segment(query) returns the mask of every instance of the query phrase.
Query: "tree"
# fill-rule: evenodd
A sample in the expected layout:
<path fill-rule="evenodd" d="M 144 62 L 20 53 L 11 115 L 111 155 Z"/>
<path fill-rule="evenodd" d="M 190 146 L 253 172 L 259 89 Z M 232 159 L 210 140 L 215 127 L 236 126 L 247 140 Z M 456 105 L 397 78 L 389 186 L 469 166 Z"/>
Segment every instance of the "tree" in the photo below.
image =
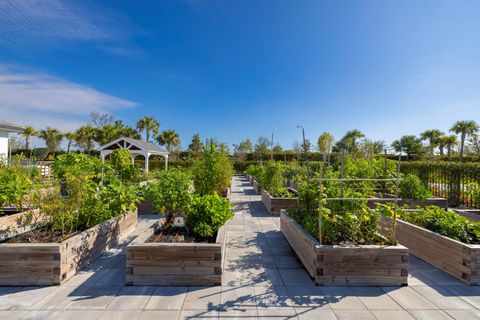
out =
<path fill-rule="evenodd" d="M 319 137 L 317 141 L 317 147 L 320 153 L 324 154 L 328 154 L 332 152 L 333 145 L 334 141 L 334 136 L 327 132 L 323 132 Z"/>
<path fill-rule="evenodd" d="M 357 151 L 357 140 L 366 137 L 363 133 L 356 129 L 355 129 L 348 131 L 340 141 L 342 147 L 347 147 L 347 150 L 353 153 Z"/>
<path fill-rule="evenodd" d="M 176 147 L 180 145 L 180 138 L 178 134 L 178 133 L 173 130 L 165 130 L 155 138 L 160 145 L 165 145 L 169 153 L 173 153 L 173 152 L 175 148 Z"/>
<path fill-rule="evenodd" d="M 413 135 L 408 135 L 400 137 L 400 140 L 396 140 L 392 142 L 392 146 L 395 150 L 397 152 L 401 152 L 406 154 L 409 159 L 414 156 L 419 156 L 421 155 L 423 151 L 422 140 Z"/>
<path fill-rule="evenodd" d="M 22 132 L 21 134 L 25 139 L 25 146 L 27 154 L 28 154 L 30 141 L 30 138 L 37 135 L 37 131 L 31 126 L 26 126 Z"/>
<path fill-rule="evenodd" d="M 457 137 L 454 135 L 447 135 L 449 136 L 445 136 L 443 139 L 447 149 L 447 154 L 449 158 L 451 157 L 453 146 L 457 144 Z"/>
<path fill-rule="evenodd" d="M 262 136 L 261 136 L 257 139 L 257 143 L 255 145 L 254 149 L 254 153 L 261 159 L 262 159 L 267 155 L 269 154 L 270 150 L 271 141 L 268 137 Z"/>
<path fill-rule="evenodd" d="M 149 142 L 150 134 L 151 131 L 154 135 L 158 134 L 160 125 L 157 120 L 152 117 L 146 117 L 148 116 L 141 118 L 137 123 L 137 128 L 140 132 L 145 131 L 145 133 L 146 141 Z"/>
<path fill-rule="evenodd" d="M 272 151 L 275 153 L 282 153 L 283 151 L 283 149 L 281 145 L 277 143 L 273 148 Z"/>
<path fill-rule="evenodd" d="M 434 149 L 438 146 L 441 141 L 441 139 L 444 135 L 445 134 L 441 131 L 437 129 L 432 129 L 424 131 L 420 134 L 420 138 L 428 142 L 428 149 L 430 154 L 433 155 L 434 151 Z"/>
<path fill-rule="evenodd" d="M 458 121 L 454 124 L 450 130 L 452 132 L 456 133 L 457 135 L 460 134 L 460 161 L 463 161 L 464 149 L 466 137 L 475 134 L 479 129 L 479 127 L 475 121 L 471 120 L 467 121 Z"/>
<path fill-rule="evenodd" d="M 381 154 L 386 149 L 386 145 L 385 141 L 381 140 L 377 140 L 373 142 L 373 152 L 376 154 Z"/>
<path fill-rule="evenodd" d="M 103 127 L 107 125 L 113 125 L 115 122 L 115 118 L 113 115 L 107 114 L 101 114 L 98 112 L 91 112 L 90 116 L 91 118 L 91 124 L 95 127 L 99 128 Z"/>
<path fill-rule="evenodd" d="M 67 149 L 67 153 L 70 153 L 71 148 L 72 144 L 73 141 L 76 140 L 76 134 L 72 132 L 66 132 L 65 134 L 64 132 L 64 137 L 68 140 Z"/>
<path fill-rule="evenodd" d="M 237 145 L 234 144 L 234 153 L 237 157 L 253 152 L 253 144 L 251 140 L 250 139 L 247 139 L 243 140 Z"/>
<path fill-rule="evenodd" d="M 480 142 L 479 135 L 475 133 L 470 136 L 469 141 L 471 149 L 471 150 L 476 156 L 480 156 Z"/>
<path fill-rule="evenodd" d="M 204 147 L 200 137 L 199 132 L 192 137 L 192 140 L 188 147 L 188 154 L 190 158 L 196 159 L 200 158 L 203 152 Z"/>
<path fill-rule="evenodd" d="M 76 130 L 75 135 L 75 140 L 77 145 L 82 151 L 86 153 L 90 153 L 93 148 L 95 139 L 97 135 L 97 131 L 93 126 L 89 125 L 84 125 Z"/>
<path fill-rule="evenodd" d="M 45 129 L 40 131 L 38 136 L 42 139 L 44 140 L 48 150 L 48 153 L 52 153 L 54 154 L 56 150 L 58 150 L 59 147 L 63 138 L 62 134 L 59 130 L 49 127 Z"/>

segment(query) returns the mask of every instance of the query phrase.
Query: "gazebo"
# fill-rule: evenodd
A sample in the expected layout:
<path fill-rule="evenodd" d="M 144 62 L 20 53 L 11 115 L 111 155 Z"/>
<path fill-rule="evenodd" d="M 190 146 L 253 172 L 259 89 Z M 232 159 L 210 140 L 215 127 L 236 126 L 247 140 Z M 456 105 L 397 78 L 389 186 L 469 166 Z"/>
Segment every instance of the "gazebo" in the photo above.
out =
<path fill-rule="evenodd" d="M 158 146 L 152 143 L 126 137 L 121 137 L 99 148 L 101 161 L 104 161 L 106 156 L 110 154 L 115 150 L 121 148 L 129 150 L 132 154 L 132 164 L 136 156 L 141 155 L 145 158 L 145 172 L 149 172 L 149 157 L 152 155 L 158 155 L 162 156 L 165 160 L 165 169 L 169 168 L 168 167 L 168 159 L 169 153 L 165 150 Z"/>
<path fill-rule="evenodd" d="M 24 128 L 23 126 L 12 123 L 2 120 L 0 120 L 0 161 L 9 159 L 10 150 L 9 143 L 9 133 L 18 133 L 22 132 Z"/>

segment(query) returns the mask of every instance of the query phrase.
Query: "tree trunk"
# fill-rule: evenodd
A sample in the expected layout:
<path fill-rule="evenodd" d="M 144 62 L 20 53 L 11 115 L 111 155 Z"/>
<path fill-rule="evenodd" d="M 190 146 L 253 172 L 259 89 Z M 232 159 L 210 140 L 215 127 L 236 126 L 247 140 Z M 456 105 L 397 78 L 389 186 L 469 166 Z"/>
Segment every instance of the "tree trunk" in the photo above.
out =
<path fill-rule="evenodd" d="M 461 136 L 460 154 L 460 160 L 462 163 L 463 159 L 464 151 L 464 146 L 466 135 L 465 133 L 462 133 Z"/>
<path fill-rule="evenodd" d="M 449 159 L 451 156 L 452 146 L 453 145 L 449 144 L 447 146 L 447 153 Z"/>

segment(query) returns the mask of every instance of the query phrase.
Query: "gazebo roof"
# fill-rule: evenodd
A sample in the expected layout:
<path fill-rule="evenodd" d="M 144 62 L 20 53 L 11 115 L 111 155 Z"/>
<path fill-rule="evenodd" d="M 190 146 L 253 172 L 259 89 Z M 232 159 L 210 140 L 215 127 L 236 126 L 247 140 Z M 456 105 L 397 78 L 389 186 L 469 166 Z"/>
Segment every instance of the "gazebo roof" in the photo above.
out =
<path fill-rule="evenodd" d="M 121 137 L 105 145 L 101 146 L 99 150 L 102 151 L 110 150 L 112 151 L 120 148 L 124 148 L 133 151 L 144 151 L 148 152 L 152 154 L 163 155 L 168 155 L 169 152 L 162 148 L 152 143 L 140 140 L 130 138 L 126 137 Z"/>
<path fill-rule="evenodd" d="M 2 120 L 0 120 L 0 129 L 1 131 L 16 132 L 22 132 L 24 129 L 24 127 L 20 125 L 12 123 Z"/>

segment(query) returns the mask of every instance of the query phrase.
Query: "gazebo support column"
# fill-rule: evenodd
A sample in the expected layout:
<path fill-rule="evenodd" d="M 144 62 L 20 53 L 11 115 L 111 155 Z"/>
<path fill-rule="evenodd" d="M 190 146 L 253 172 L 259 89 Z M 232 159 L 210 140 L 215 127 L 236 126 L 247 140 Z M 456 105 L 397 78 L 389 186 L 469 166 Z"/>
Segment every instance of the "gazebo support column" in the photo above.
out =
<path fill-rule="evenodd" d="M 164 157 L 165 161 L 165 169 L 167 172 L 168 168 L 168 155 Z"/>

